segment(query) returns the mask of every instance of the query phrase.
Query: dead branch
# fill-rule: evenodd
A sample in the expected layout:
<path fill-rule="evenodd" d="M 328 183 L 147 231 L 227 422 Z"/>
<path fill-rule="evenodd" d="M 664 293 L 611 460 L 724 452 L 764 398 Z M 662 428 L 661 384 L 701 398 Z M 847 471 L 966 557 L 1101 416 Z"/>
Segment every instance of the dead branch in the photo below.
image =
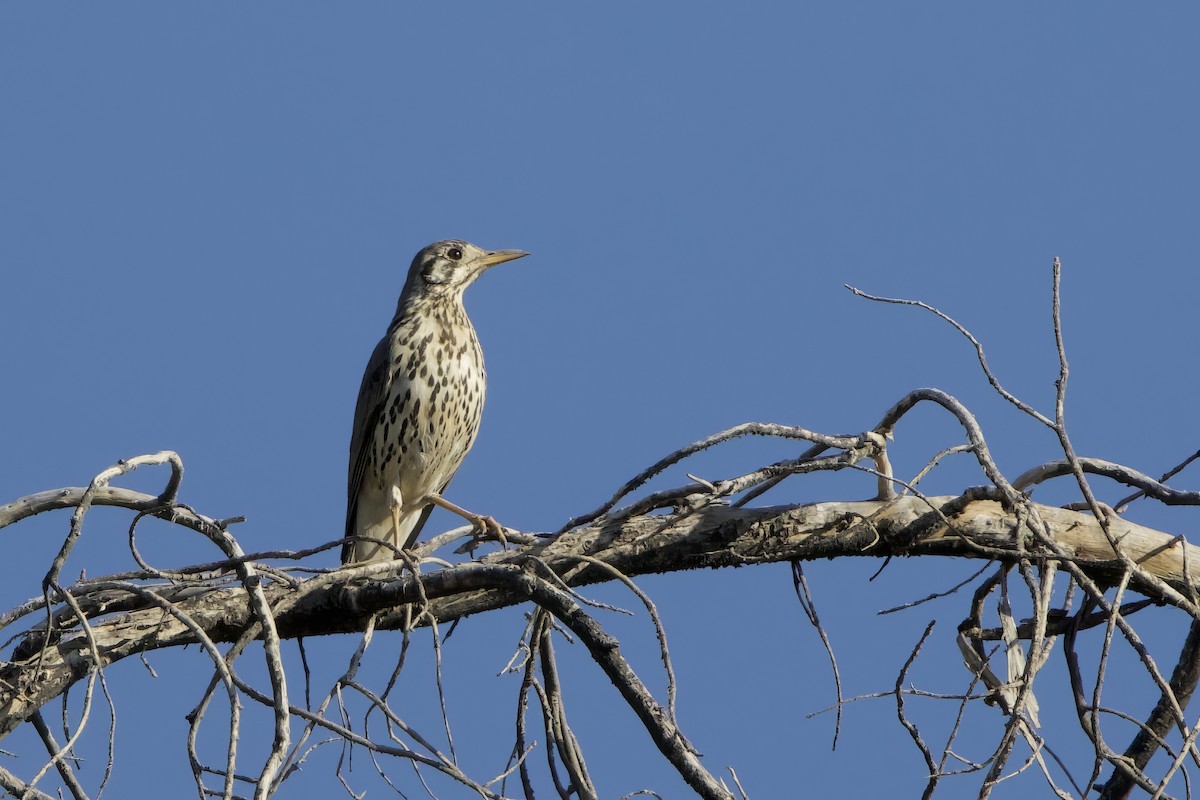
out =
<path fill-rule="evenodd" d="M 584 556 L 598 559 L 629 576 L 680 570 L 838 557 L 937 556 L 1013 560 L 1021 555 L 1016 543 L 1017 517 L 993 499 L 960 503 L 958 497 L 900 498 L 890 501 L 861 501 L 752 509 L 711 506 L 669 520 L 656 515 L 631 518 L 619 525 L 582 528 L 515 553 L 502 553 L 416 578 L 398 575 L 396 567 L 344 569 L 291 584 L 268 583 L 263 589 L 266 603 L 275 609 L 286 599 L 288 608 L 274 614 L 280 637 L 286 639 L 362 631 L 369 616 L 377 615 L 377 630 L 400 629 L 406 604 L 419 600 L 418 585 L 429 599 L 429 614 L 440 623 L 525 601 L 494 576 L 519 572 L 530 557 L 536 557 L 558 574 L 566 574 Z M 27 630 L 9 661 L 0 668 L 0 732 L 6 734 L 87 672 L 91 664 L 85 640 L 77 633 L 58 631 L 37 678 L 30 672 L 47 636 L 42 626 Z M 162 619 L 157 604 L 91 624 L 104 665 L 150 650 L 201 642 L 196 633 L 179 618 Z M 1118 580 L 1121 567 L 1094 516 L 1040 505 L 1038 511 L 1056 533 L 1056 544 L 1078 568 L 1105 586 Z M 1173 535 L 1117 519 L 1111 527 L 1125 554 L 1178 592 L 1186 592 L 1184 556 L 1196 564 L 1200 550 Z M 254 620 L 244 588 L 227 586 L 175 601 L 173 606 L 212 642 L 235 642 Z M 579 571 L 569 583 L 579 587 L 611 578 L 609 573 L 595 568 Z M 65 588 L 73 596 L 85 596 L 93 584 L 107 591 L 122 588 L 110 582 L 82 582 Z M 939 520 L 939 511 L 952 521 L 952 527 Z M 10 686 L 25 686 L 24 692 L 11 692 Z"/>
<path fill-rule="evenodd" d="M 1187 762 L 1200 767 L 1200 723 L 1185 716 L 1200 677 L 1200 588 L 1195 568 L 1200 552 L 1177 533 L 1132 524 L 1100 501 L 1091 480 L 1135 492 L 1116 506 L 1143 496 L 1167 505 L 1200 505 L 1200 493 L 1165 485 L 1191 458 L 1156 480 L 1131 467 L 1077 455 L 1066 430 L 1065 403 L 1069 371 L 1060 318 L 1060 265 L 1053 264 L 1052 323 L 1059 363 L 1053 416 L 1042 413 L 1006 390 L 987 362 L 982 344 L 954 318 L 924 303 L 855 293 L 870 300 L 916 306 L 947 322 L 972 344 L 987 381 L 1001 397 L 1055 434 L 1063 459 L 1034 466 L 1010 482 L 992 459 L 981 425 L 960 401 L 937 388 L 916 389 L 897 401 L 871 430 L 831 436 L 791 425 L 747 422 L 670 453 L 625 483 L 602 505 L 551 534 L 506 532 L 507 548 L 462 564 L 436 555 L 470 533 L 465 528 L 440 535 L 394 561 L 331 569 L 308 562 L 342 541 L 307 550 L 244 553 L 226 520 L 211 519 L 178 502 L 183 464 L 171 451 L 125 460 L 98 474 L 87 487 L 37 493 L 0 507 L 0 529 L 53 509 L 73 508 L 70 527 L 37 595 L 0 615 L 9 654 L 0 664 L 0 739 L 29 721 L 50 757 L 28 782 L 0 768 L 0 788 L 19 797 L 48 797 L 36 784 L 50 774 L 75 798 L 88 796 L 72 765 L 75 745 L 89 723 L 97 684 L 107 697 L 104 671 L 129 656 L 196 643 L 213 664 L 212 678 L 189 719 L 187 750 L 199 796 L 268 798 L 326 741 L 342 742 L 337 775 L 353 796 L 342 768 L 361 749 L 384 780 L 396 788 L 380 758 L 406 761 L 431 796 L 424 772 L 435 771 L 485 798 L 501 798 L 514 771 L 527 798 L 535 794 L 526 706 L 531 695 L 540 703 L 548 773 L 560 797 L 599 797 L 582 747 L 571 726 L 553 638 L 556 631 L 583 644 L 665 759 L 699 796 L 729 800 L 736 795 L 703 764 L 676 721 L 676 682 L 662 619 L 633 578 L 646 574 L 791 562 L 799 598 L 828 648 L 841 710 L 837 664 L 803 582 L 802 561 L 841 557 L 940 557 L 984 560 L 981 571 L 939 598 L 978 581 L 957 635 L 970 683 L 964 693 L 948 694 L 903 687 L 934 624 L 914 647 L 892 690 L 899 718 L 928 768 L 927 798 L 953 775 L 981 773 L 980 799 L 1028 769 L 1061 798 L 1084 797 L 1111 766 L 1101 797 L 1127 797 L 1136 787 L 1158 798 L 1179 771 L 1190 793 Z M 513 749 L 503 771 L 488 781 L 470 776 L 459 766 L 441 680 L 441 628 L 466 616 L 524 603 L 535 606 L 510 670 L 521 672 Z M 666 674 L 666 703 L 656 700 L 599 618 L 615 608 L 583 596 L 582 587 L 612 581 L 628 586 L 650 614 Z M 813 443 L 800 455 L 719 480 L 695 478 L 685 485 L 636 497 L 649 480 L 701 452 L 748 435 Z M 1041 733 L 1034 683 L 1054 652 L 1063 652 L 1079 727 L 1094 753 L 1089 780 L 1079 785 Z M 64 585 L 61 578 L 96 504 L 132 511 L 128 544 L 134 570 Z M 390 698 L 418 628 L 431 628 L 444 749 L 400 714 Z M 280 642 L 338 633 L 360 637 L 346 669 L 313 708 L 310 676 L 303 648 L 305 705 L 293 704 Z M 909 481 L 893 475 L 886 442 L 910 410 L 927 402 L 955 418 L 965 440 L 940 448 Z M 754 508 L 749 502 L 785 481 L 818 471 L 870 473 L 878 499 Z M 167 570 L 148 564 L 136 547 L 137 523 L 146 515 L 166 520 L 220 550 L 213 562 Z M 1160 697 L 1143 721 L 1117 708 L 1105 690 L 1111 654 L 1119 645 L 1132 652 Z M 1173 607 L 1192 619 L 1169 680 L 1129 617 L 1152 605 Z M 991 755 L 967 758 L 952 749 L 969 708 L 980 700 L 998 709 L 1004 721 Z M 952 496 L 924 497 L 917 485 L 951 454 L 969 454 L 987 483 Z M 243 700 L 272 715 L 273 737 L 262 764 L 252 771 L 238 768 Z M 958 711 L 939 758 L 904 703 L 908 697 L 955 701 Z M 379 692 L 358 678 L 360 663 L 379 631 L 401 630 L 401 650 L 388 684 Z M 230 707 L 223 765 L 204 764 L 196 743 L 212 701 L 222 689 Z M 41 717 L 41 708 L 83 682 L 82 714 L 72 723 L 63 714 L 62 744 Z M 113 487 L 110 482 L 141 466 L 168 465 L 165 489 L 156 496 Z M 1039 483 L 1070 476 L 1080 501 L 1067 509 L 1034 503 L 1029 494 Z M 238 670 L 249 645 L 261 642 L 269 689 L 258 690 Z M 1115 718 L 1135 721 L 1138 730 L 1123 752 L 1111 745 L 1103 721 Z M 1082 633 L 1099 639 L 1098 663 L 1086 671 L 1078 654 Z M 1153 778 L 1147 771 L 1159 750 L 1170 764 Z M 730 767 L 739 797 L 747 795 Z"/>

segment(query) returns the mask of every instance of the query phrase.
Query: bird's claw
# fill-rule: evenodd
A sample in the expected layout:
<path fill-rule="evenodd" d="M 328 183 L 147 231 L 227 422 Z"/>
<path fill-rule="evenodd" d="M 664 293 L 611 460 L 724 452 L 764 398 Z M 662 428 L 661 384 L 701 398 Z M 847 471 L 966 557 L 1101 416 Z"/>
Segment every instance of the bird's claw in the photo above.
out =
<path fill-rule="evenodd" d="M 507 550 L 508 542 L 504 528 L 492 516 L 478 516 L 474 521 L 473 530 L 473 535 L 476 542 L 489 541 L 499 541 L 503 549 Z"/>

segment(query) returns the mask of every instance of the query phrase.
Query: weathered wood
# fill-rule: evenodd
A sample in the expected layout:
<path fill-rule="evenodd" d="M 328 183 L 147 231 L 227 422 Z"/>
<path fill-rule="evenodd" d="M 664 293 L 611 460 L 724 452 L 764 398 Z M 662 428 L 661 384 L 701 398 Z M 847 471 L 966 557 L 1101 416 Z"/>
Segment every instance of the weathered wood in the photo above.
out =
<path fill-rule="evenodd" d="M 544 542 L 421 575 L 421 586 L 435 618 L 443 622 L 522 602 L 524 598 L 507 590 L 479 563 L 514 571 L 529 569 L 535 557 L 576 586 L 611 580 L 611 575 L 579 561 L 578 554 L 600 559 L 629 576 L 784 561 L 853 556 L 945 556 L 1005 559 L 1017 557 L 1016 519 L 993 500 L 962 503 L 948 496 L 923 500 L 907 497 L 889 501 L 829 502 L 798 506 L 745 509 L 714 505 L 673 516 L 636 516 L 617 525 L 580 528 Z M 277 581 L 265 587 L 282 638 L 360 632 L 370 614 L 379 614 L 377 629 L 397 628 L 403 623 L 403 605 L 419 600 L 418 584 L 394 562 L 351 567 L 311 578 L 292 586 Z M 105 666 L 140 652 L 198 642 L 194 632 L 181 620 L 186 617 L 213 642 L 231 642 L 254 621 L 244 589 L 188 587 L 186 593 L 164 585 L 173 613 L 135 596 L 129 601 L 140 608 L 98 615 L 90 623 Z M 0 664 L 0 737 L 8 734 L 31 714 L 89 672 L 95 666 L 85 637 L 77 629 L 59 633 L 46 647 L 40 624 L 24 633 L 9 662 Z M 1186 590 L 1185 573 L 1195 582 L 1200 563 L 1200 549 L 1161 532 L 1113 518 L 1110 528 L 1125 552 L 1150 573 L 1180 591 Z M 1114 554 L 1098 522 L 1088 514 L 1037 505 L 1061 550 L 1102 583 L 1119 573 Z M 952 504 L 952 529 L 931 515 L 931 508 Z M 118 581 L 100 586 L 109 598 L 122 594 Z M 81 605 L 86 608 L 85 587 L 77 587 Z"/>

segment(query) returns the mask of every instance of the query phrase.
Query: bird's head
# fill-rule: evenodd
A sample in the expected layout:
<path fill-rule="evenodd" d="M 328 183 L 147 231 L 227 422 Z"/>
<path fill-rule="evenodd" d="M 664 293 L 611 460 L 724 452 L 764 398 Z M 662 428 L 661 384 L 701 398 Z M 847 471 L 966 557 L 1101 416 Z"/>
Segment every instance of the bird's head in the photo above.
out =
<path fill-rule="evenodd" d="M 459 240 L 445 240 L 430 245 L 421 250 L 413 260 L 404 290 L 405 295 L 460 297 L 465 288 L 490 267 L 525 256 L 526 252 L 518 250 L 506 250 L 488 251 L 467 242 Z"/>

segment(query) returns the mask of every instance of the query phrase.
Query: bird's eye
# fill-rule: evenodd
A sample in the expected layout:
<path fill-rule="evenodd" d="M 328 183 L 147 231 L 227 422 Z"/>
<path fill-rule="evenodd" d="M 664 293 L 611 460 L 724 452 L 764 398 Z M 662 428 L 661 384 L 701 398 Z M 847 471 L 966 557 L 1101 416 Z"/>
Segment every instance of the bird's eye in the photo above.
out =
<path fill-rule="evenodd" d="M 450 260 L 455 261 L 461 260 L 463 256 L 463 250 L 456 246 L 450 248 L 446 251 L 446 255 Z"/>

